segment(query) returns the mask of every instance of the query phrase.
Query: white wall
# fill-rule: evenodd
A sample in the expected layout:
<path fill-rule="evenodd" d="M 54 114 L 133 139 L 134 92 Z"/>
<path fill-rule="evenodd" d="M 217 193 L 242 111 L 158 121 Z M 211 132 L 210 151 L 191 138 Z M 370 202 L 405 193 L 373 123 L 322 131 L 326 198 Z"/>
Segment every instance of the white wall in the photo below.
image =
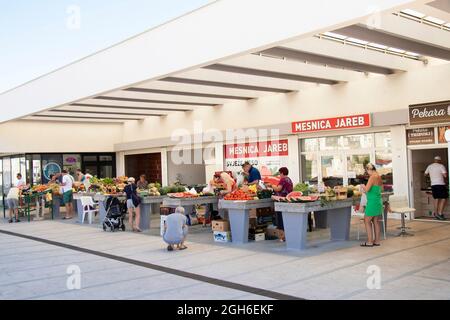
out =
<path fill-rule="evenodd" d="M 43 153 L 48 152 L 52 153 L 71 152 L 114 152 L 114 144 L 122 140 L 123 125 L 119 124 L 89 123 L 71 123 L 36 121 L 27 121 L 14 121 L 0 124 L 0 153 Z"/>

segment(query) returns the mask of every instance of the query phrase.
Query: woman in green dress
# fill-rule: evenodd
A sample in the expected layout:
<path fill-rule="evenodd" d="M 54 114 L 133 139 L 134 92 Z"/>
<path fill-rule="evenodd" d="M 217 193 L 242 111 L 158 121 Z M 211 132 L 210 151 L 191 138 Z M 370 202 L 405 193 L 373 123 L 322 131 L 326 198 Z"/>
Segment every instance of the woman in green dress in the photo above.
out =
<path fill-rule="evenodd" d="M 368 239 L 367 242 L 362 243 L 361 246 L 366 247 L 380 246 L 380 225 L 379 221 L 381 216 L 383 213 L 383 208 L 382 195 L 381 195 L 383 188 L 382 181 L 381 177 L 376 170 L 375 166 L 369 162 L 366 167 L 367 172 L 369 175 L 369 179 L 367 185 L 361 187 L 366 194 L 367 198 L 367 204 L 365 210 L 365 215 L 364 220 Z M 373 236 L 373 229 L 375 233 Z"/>

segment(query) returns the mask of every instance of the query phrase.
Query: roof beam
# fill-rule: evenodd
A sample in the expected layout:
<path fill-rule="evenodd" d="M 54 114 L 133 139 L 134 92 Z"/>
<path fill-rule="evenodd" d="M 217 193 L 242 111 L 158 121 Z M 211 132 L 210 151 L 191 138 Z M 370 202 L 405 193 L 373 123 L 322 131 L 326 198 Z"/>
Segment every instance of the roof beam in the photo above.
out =
<path fill-rule="evenodd" d="M 259 91 L 264 92 L 283 93 L 287 93 L 291 91 L 286 89 L 274 88 L 258 86 L 247 85 L 243 84 L 236 84 L 225 82 L 215 81 L 196 79 L 192 79 L 176 77 L 169 77 L 159 80 L 162 81 L 167 82 L 184 84 L 193 85 L 214 87 L 221 88 L 227 88 L 245 90 Z"/>
<path fill-rule="evenodd" d="M 113 117 L 91 116 L 84 116 L 66 115 L 58 116 L 60 115 L 44 114 L 40 114 L 38 115 L 33 115 L 26 118 L 27 119 L 31 118 L 38 119 L 47 119 L 45 120 L 54 119 L 58 119 L 75 120 L 79 121 L 84 119 L 87 120 L 94 120 L 92 119 L 99 120 L 117 120 L 117 122 L 123 122 L 131 120 L 142 120 L 142 118 L 119 118 Z"/>
<path fill-rule="evenodd" d="M 270 88 L 270 90 L 275 89 L 279 89 L 284 90 L 279 92 L 297 91 L 314 86 L 315 84 L 284 79 L 272 78 L 239 73 L 235 73 L 223 71 L 202 68 L 178 74 L 175 78 L 183 78 L 216 82 L 221 82 L 235 85 L 236 84 L 255 87 Z"/>
<path fill-rule="evenodd" d="M 423 66 L 422 62 L 376 51 L 363 48 L 326 39 L 321 39 L 317 37 L 313 37 L 305 39 L 299 40 L 262 52 L 269 54 L 283 55 L 287 58 L 304 60 L 334 66 L 387 75 L 396 72 L 406 71 Z"/>
<path fill-rule="evenodd" d="M 228 95 L 232 96 L 245 97 L 257 98 L 268 94 L 264 92 L 252 90 L 235 88 L 215 87 L 196 84 L 188 84 L 164 81 L 151 81 L 146 83 L 134 86 L 140 88 L 144 88 L 162 90 L 189 92 L 223 95 Z"/>
<path fill-rule="evenodd" d="M 255 69 L 242 66 L 238 66 L 222 64 L 217 64 L 213 65 L 204 67 L 206 69 L 215 70 L 233 73 L 250 75 L 262 77 L 290 80 L 294 81 L 315 83 L 331 85 L 339 83 L 337 81 L 324 79 L 320 78 L 316 78 L 311 76 L 300 75 L 275 71 L 271 71 L 259 69 Z"/>
<path fill-rule="evenodd" d="M 425 5 L 412 5 L 412 6 L 408 8 L 424 14 L 428 16 L 431 16 L 442 20 L 446 22 L 450 22 L 450 9 L 446 9 L 446 7 L 438 4 L 438 1 L 434 1 Z M 442 3 L 446 2 L 450 7 L 450 1 L 446 0 L 448 1 L 442 1 Z M 433 3 L 436 2 L 436 4 Z"/>
<path fill-rule="evenodd" d="M 335 30 L 334 32 L 347 36 L 381 44 L 396 48 L 403 49 L 407 51 L 415 52 L 425 56 L 429 56 L 446 60 L 450 60 L 450 39 L 448 31 L 441 30 L 437 28 L 418 23 L 401 17 L 390 14 L 383 17 L 379 27 L 375 29 L 370 29 L 365 25 L 354 25 Z"/>
<path fill-rule="evenodd" d="M 370 72 L 382 74 L 386 74 L 384 75 L 395 73 L 391 69 L 354 62 L 332 57 L 328 57 L 321 55 L 312 54 L 307 52 L 295 50 L 290 48 L 276 47 L 263 51 L 262 53 L 267 55 L 279 57 L 283 57 L 290 60 L 301 61 L 325 65 L 330 67 L 341 68 L 345 68 L 351 70 L 366 72 Z"/>
<path fill-rule="evenodd" d="M 88 105 L 111 106 L 120 106 L 136 108 L 153 108 L 163 110 L 167 109 L 171 111 L 191 111 L 197 108 L 204 108 L 202 107 L 190 106 L 186 105 L 170 104 L 160 104 L 143 102 L 123 101 L 119 103 L 116 101 L 108 100 L 92 99 L 87 99 L 70 105 Z"/>
<path fill-rule="evenodd" d="M 83 123 L 87 122 L 92 123 L 112 123 L 121 124 L 125 122 L 127 120 L 119 119 L 110 119 L 91 117 L 93 118 L 87 118 L 83 117 L 81 118 L 67 117 L 49 116 L 45 116 L 36 115 L 32 116 L 29 116 L 21 119 L 21 120 L 34 121 L 58 122 L 74 122 Z"/>
<path fill-rule="evenodd" d="M 158 110 L 152 110 L 133 108 L 114 108 L 102 106 L 93 107 L 91 106 L 77 106 L 72 105 L 54 109 L 48 111 L 55 112 L 74 112 L 89 113 L 93 113 L 116 114 L 140 115 L 157 116 L 164 116 L 168 114 L 168 111 Z"/>
<path fill-rule="evenodd" d="M 92 99 L 101 100 L 119 101 L 136 102 L 148 103 L 163 104 L 181 105 L 200 106 L 206 106 L 210 107 L 214 106 L 214 104 L 208 103 L 202 103 L 186 102 L 174 101 L 152 100 L 147 99 L 127 98 L 122 97 L 102 96 L 97 96 L 99 97 L 95 97 Z"/>
<path fill-rule="evenodd" d="M 125 91 L 151 93 L 170 95 L 176 95 L 192 97 L 213 98 L 219 99 L 232 100 L 247 100 L 252 99 L 252 97 L 238 96 L 225 95 L 215 94 L 211 94 L 191 92 L 175 91 L 167 90 L 163 90 L 147 88 L 132 87 L 123 90 Z"/>
<path fill-rule="evenodd" d="M 127 110 L 134 110 L 138 111 L 141 110 L 158 111 L 165 112 L 163 111 L 178 112 L 183 112 L 192 111 L 192 109 L 181 109 L 167 108 L 145 107 L 122 106 L 114 105 L 94 104 L 80 103 L 76 103 L 63 107 L 64 108 L 69 108 L 73 106 L 75 107 L 96 108 L 114 109 Z"/>
<path fill-rule="evenodd" d="M 304 78 L 306 82 L 329 84 L 335 84 L 338 82 L 346 82 L 359 79 L 363 76 L 362 74 L 351 70 L 345 70 L 309 64 L 302 62 L 269 57 L 254 54 L 244 56 L 223 62 L 223 65 L 266 72 L 269 72 L 268 77 L 272 73 L 290 76 L 298 77 L 299 81 Z"/>

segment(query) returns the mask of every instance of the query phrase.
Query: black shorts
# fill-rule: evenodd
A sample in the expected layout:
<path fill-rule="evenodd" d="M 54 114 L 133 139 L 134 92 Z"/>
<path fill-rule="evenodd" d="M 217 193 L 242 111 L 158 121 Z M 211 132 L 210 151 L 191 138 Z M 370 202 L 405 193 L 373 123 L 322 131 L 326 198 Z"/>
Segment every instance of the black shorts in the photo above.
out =
<path fill-rule="evenodd" d="M 446 185 L 434 185 L 430 188 L 432 188 L 432 194 L 434 199 L 447 199 L 449 198 L 449 194 L 448 189 Z"/>

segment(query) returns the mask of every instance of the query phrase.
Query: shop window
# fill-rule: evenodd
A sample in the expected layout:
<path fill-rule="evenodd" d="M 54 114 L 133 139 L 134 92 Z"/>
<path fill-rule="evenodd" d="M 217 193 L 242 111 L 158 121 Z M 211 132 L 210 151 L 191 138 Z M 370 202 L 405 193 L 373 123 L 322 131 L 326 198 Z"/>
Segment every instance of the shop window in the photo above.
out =
<path fill-rule="evenodd" d="M 365 169 L 367 164 L 370 162 L 370 154 L 356 154 L 347 156 L 347 174 L 348 180 L 350 185 L 355 185 L 364 184 L 367 182 L 368 176 Z"/>
<path fill-rule="evenodd" d="M 390 149 L 391 147 L 391 133 L 389 132 L 378 132 L 380 133 L 375 133 L 375 147 L 377 148 L 381 148 Z"/>
<path fill-rule="evenodd" d="M 4 158 L 3 161 L 3 175 L 3 193 L 6 194 L 11 186 L 12 181 L 11 176 L 11 159 L 9 158 Z"/>
<path fill-rule="evenodd" d="M 113 161 L 113 157 L 110 155 L 101 155 L 100 154 L 99 159 L 100 162 L 105 161 Z"/>
<path fill-rule="evenodd" d="M 317 151 L 318 149 L 318 139 L 314 138 L 310 139 L 305 139 L 301 140 L 301 148 L 302 152 L 310 152 Z"/>
<path fill-rule="evenodd" d="M 318 181 L 318 169 L 317 158 L 315 154 L 305 154 L 301 156 L 302 166 L 302 175 L 305 181 L 309 181 L 312 184 L 316 184 Z"/>
<path fill-rule="evenodd" d="M 372 148 L 373 144 L 373 135 L 371 134 L 361 134 L 357 135 L 341 136 L 341 143 L 342 148 L 347 150 L 358 149 L 363 149 Z"/>
<path fill-rule="evenodd" d="M 113 177 L 113 169 L 112 165 L 101 165 L 100 168 L 100 177 Z"/>
<path fill-rule="evenodd" d="M 4 206 L 3 205 L 3 161 L 4 160 L 0 159 L 0 207 Z"/>
<path fill-rule="evenodd" d="M 383 152 L 378 150 L 375 154 L 375 164 L 377 168 L 378 173 L 381 175 L 383 182 L 385 191 L 392 191 L 393 187 L 392 163 L 392 153 L 389 151 Z"/>
<path fill-rule="evenodd" d="M 332 187 L 343 184 L 344 171 L 344 167 L 342 157 L 339 155 L 325 155 L 321 157 L 321 161 L 322 179 L 325 185 Z"/>
<path fill-rule="evenodd" d="M 320 151 L 337 150 L 339 149 L 339 145 L 340 137 L 338 136 L 335 136 L 331 137 L 327 137 L 319 138 L 319 149 Z"/>
<path fill-rule="evenodd" d="M 83 161 L 86 162 L 97 162 L 97 155 L 87 155 L 83 156 Z"/>

